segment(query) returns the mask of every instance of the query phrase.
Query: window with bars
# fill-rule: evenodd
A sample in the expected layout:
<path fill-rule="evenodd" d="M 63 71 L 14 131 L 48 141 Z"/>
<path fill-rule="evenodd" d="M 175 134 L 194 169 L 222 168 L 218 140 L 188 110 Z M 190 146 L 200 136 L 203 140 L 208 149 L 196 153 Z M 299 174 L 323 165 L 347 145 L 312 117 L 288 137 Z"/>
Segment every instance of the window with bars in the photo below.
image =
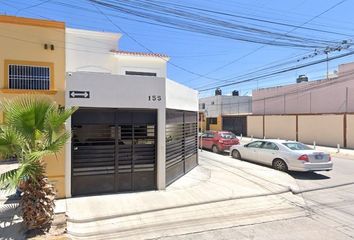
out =
<path fill-rule="evenodd" d="M 49 66 L 34 66 L 28 65 L 8 64 L 8 85 L 10 89 L 18 89 L 41 90 L 49 90 L 50 88 L 51 70 Z"/>

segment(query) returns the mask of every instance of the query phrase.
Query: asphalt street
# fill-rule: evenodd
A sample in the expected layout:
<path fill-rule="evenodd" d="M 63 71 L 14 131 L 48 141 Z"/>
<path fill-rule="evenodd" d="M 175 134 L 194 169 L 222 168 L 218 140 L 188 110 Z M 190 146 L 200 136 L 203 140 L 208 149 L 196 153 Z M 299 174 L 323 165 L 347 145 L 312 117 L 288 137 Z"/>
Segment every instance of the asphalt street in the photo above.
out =
<path fill-rule="evenodd" d="M 220 240 L 231 239 L 265 239 L 269 240 L 282 239 L 354 239 L 354 160 L 339 158 L 333 158 L 334 164 L 334 170 L 327 172 L 301 173 L 297 172 L 292 172 L 288 173 L 294 178 L 298 188 L 304 192 L 297 194 L 303 198 L 308 212 L 308 216 L 304 217 L 262 223 L 214 230 L 189 234 L 158 238 L 165 240 L 170 240 L 175 239 L 179 240 L 206 239 Z M 259 165 L 245 161 L 245 164 L 259 166 Z M 225 159 L 230 156 L 224 155 Z M 220 160 L 220 157 L 215 158 Z"/>

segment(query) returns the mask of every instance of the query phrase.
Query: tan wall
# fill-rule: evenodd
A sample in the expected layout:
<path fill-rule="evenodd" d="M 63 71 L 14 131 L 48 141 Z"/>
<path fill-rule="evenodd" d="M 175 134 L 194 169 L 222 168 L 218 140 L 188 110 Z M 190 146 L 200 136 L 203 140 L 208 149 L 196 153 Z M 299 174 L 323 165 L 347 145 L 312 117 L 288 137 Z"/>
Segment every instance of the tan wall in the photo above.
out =
<path fill-rule="evenodd" d="M 252 136 L 258 138 L 263 138 L 263 116 L 247 116 L 247 134 L 248 136 Z"/>
<path fill-rule="evenodd" d="M 354 149 L 354 114 L 348 114 L 347 117 L 347 148 L 351 148 Z"/>
<path fill-rule="evenodd" d="M 271 115 L 269 116 L 265 116 L 265 134 L 266 138 L 278 138 L 288 140 L 296 140 L 296 116 L 287 116 L 275 115 Z"/>
<path fill-rule="evenodd" d="M 1 32 L 5 37 L 0 37 L 0 102 L 4 99 L 9 99 L 29 93 L 34 93 L 47 96 L 55 100 L 58 104 L 65 105 L 65 98 L 64 94 L 65 88 L 65 27 L 64 23 L 45 21 L 23 18 L 18 18 L 6 16 L 0 16 L 0 26 Z M 37 62 L 41 62 L 53 65 L 54 73 L 53 84 L 50 91 L 38 91 L 16 90 L 6 89 L 8 79 L 4 72 L 5 60 L 21 61 L 27 64 Z M 47 170 L 48 175 L 51 181 L 55 182 L 58 193 L 58 197 L 64 197 L 65 191 L 64 162 L 64 153 L 57 155 L 57 159 L 48 161 Z M 45 43 L 54 45 L 55 50 L 44 50 Z M 0 114 L 1 119 L 2 114 Z"/>
<path fill-rule="evenodd" d="M 222 130 L 222 117 L 220 114 L 217 118 L 217 124 L 210 124 L 210 130 L 218 131 Z"/>
<path fill-rule="evenodd" d="M 309 144 L 312 144 L 315 140 L 317 145 L 329 146 L 336 147 L 338 143 L 342 147 L 344 143 L 343 119 L 343 115 L 299 115 L 298 119 L 299 141 Z"/>

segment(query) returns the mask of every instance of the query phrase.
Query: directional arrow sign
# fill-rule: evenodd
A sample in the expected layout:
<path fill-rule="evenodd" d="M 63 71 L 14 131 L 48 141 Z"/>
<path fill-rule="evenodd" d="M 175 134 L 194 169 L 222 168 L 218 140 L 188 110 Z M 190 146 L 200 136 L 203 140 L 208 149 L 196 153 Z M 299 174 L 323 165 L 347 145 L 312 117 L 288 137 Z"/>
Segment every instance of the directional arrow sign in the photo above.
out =
<path fill-rule="evenodd" d="M 70 98 L 90 98 L 90 92 L 88 91 L 69 91 L 69 94 Z"/>

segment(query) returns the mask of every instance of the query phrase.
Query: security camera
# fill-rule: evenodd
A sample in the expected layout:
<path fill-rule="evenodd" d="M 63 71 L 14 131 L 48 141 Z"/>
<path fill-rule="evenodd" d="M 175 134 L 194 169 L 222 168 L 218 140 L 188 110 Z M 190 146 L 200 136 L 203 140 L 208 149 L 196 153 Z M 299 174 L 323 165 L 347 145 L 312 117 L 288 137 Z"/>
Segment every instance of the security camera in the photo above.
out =
<path fill-rule="evenodd" d="M 68 76 L 72 76 L 72 73 L 70 72 L 69 71 Z"/>

